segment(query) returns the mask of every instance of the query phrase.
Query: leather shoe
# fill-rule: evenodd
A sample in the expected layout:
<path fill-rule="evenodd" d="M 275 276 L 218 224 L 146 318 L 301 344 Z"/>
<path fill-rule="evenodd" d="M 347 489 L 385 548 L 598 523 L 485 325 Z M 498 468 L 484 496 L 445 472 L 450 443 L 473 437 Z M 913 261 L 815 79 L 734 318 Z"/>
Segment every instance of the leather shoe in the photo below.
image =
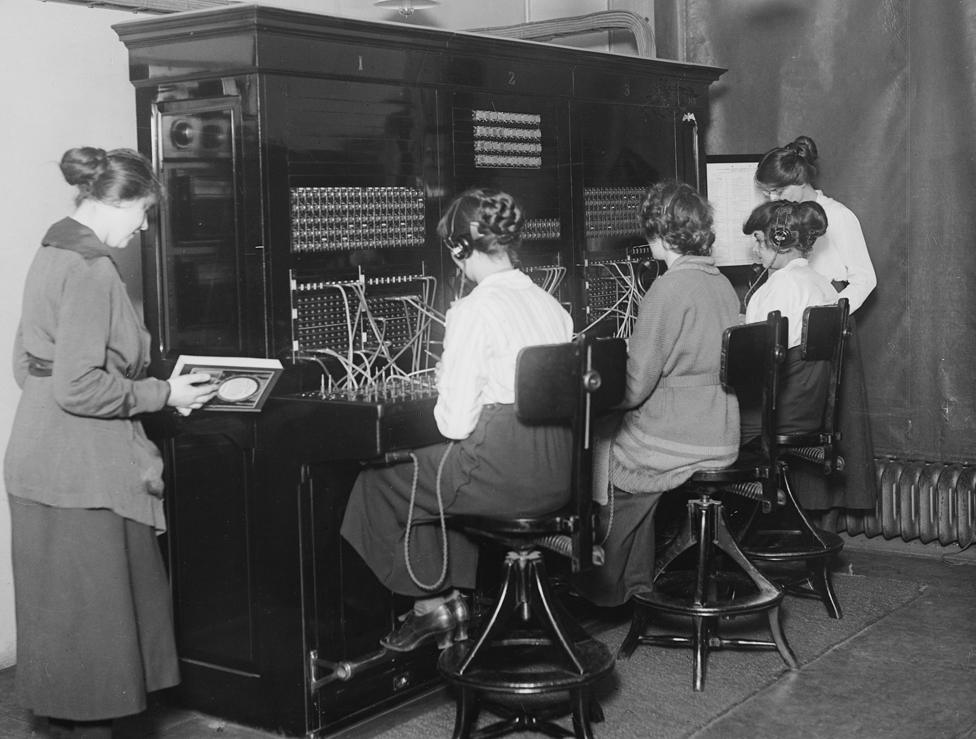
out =
<path fill-rule="evenodd" d="M 453 613 L 456 623 L 455 632 L 453 636 L 453 641 L 462 641 L 468 639 L 468 624 L 470 620 L 470 611 L 465 596 L 458 592 L 444 604 Z"/>
<path fill-rule="evenodd" d="M 436 639 L 440 649 L 447 648 L 452 642 L 452 636 L 458 624 L 454 609 L 445 603 L 425 614 L 419 616 L 410 611 L 399 627 L 380 640 L 380 645 L 391 651 L 406 652 L 414 650 L 427 641 Z"/>

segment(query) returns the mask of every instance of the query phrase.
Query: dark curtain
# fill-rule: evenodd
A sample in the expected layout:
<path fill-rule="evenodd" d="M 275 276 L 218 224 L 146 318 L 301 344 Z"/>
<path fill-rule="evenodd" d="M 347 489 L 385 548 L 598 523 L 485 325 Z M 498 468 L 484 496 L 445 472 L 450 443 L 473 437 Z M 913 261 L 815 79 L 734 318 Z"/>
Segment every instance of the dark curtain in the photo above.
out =
<path fill-rule="evenodd" d="M 686 0 L 686 60 L 729 69 L 715 86 L 707 140 L 709 154 L 758 154 L 805 133 L 816 141 L 820 154 L 820 188 L 852 209 L 860 219 L 878 276 L 878 289 L 856 315 L 868 387 L 875 455 L 949 462 L 976 462 L 976 222 L 976 115 L 976 3 L 964 0 L 737 0 Z"/>

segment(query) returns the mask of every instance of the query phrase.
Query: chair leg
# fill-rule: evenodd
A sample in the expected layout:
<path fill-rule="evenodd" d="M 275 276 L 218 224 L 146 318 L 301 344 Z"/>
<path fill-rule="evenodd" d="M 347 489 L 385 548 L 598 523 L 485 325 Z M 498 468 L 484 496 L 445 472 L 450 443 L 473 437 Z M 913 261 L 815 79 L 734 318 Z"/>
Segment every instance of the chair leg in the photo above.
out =
<path fill-rule="evenodd" d="M 783 659 L 792 670 L 798 669 L 798 664 L 794 654 L 787 642 L 782 630 L 780 618 L 780 608 L 777 606 L 767 611 L 770 631 L 777 649 Z"/>
<path fill-rule="evenodd" d="M 526 570 L 523 576 L 527 578 L 532 578 L 534 600 L 537 601 L 536 615 L 544 629 L 550 633 L 554 643 L 558 644 L 562 651 L 567 657 L 578 674 L 584 674 L 585 669 L 574 643 L 574 639 L 570 637 L 565 621 L 560 615 L 560 607 L 552 595 L 545 572 L 545 566 L 540 554 L 535 552 L 535 557 L 524 564 Z"/>
<path fill-rule="evenodd" d="M 655 563 L 654 574 L 655 580 L 680 555 L 698 543 L 695 520 L 698 509 L 693 505 L 699 501 L 692 500 L 688 502 L 687 519 L 686 525 L 682 528 L 680 533 Z"/>
<path fill-rule="evenodd" d="M 842 617 L 839 601 L 833 588 L 831 575 L 829 570 L 830 558 L 824 557 L 807 562 L 807 568 L 810 575 L 811 590 L 818 595 L 830 618 L 838 619 Z M 814 526 L 797 500 L 790 485 L 788 470 L 782 477 L 784 489 L 788 504 L 795 510 L 795 514 L 799 519 L 803 528 L 820 547 L 826 550 L 828 546 L 824 540 L 821 530 Z"/>
<path fill-rule="evenodd" d="M 588 716 L 590 723 L 603 723 L 605 719 L 605 715 L 601 705 L 596 698 L 589 694 L 588 699 Z"/>
<path fill-rule="evenodd" d="M 541 628 L 549 634 L 554 644 L 558 646 L 578 674 L 586 672 L 575 645 L 575 640 L 586 637 L 585 633 L 576 634 L 571 621 L 560 616 L 561 608 L 551 592 L 541 553 L 535 551 L 526 553 L 511 552 L 506 556 L 504 580 L 494 610 L 458 669 L 458 674 L 463 675 L 470 667 L 478 654 L 497 634 L 501 633 L 514 611 L 518 611 L 524 621 L 534 612 Z"/>
<path fill-rule="evenodd" d="M 500 632 L 507 623 L 515 607 L 519 588 L 518 581 L 517 562 L 509 556 L 505 559 L 504 574 L 495 606 L 489 618 L 485 623 L 476 641 L 457 670 L 458 674 L 462 675 L 468 670 L 475 658 L 484 646 L 488 644 L 493 635 Z"/>
<path fill-rule="evenodd" d="M 783 465 L 782 486 L 785 511 L 784 515 L 800 541 L 801 545 L 808 548 L 808 552 L 815 555 L 805 560 L 805 570 L 806 578 L 798 583 L 786 584 L 785 588 L 789 593 L 800 596 L 818 598 L 823 604 L 830 618 L 842 618 L 842 612 L 839 601 L 833 588 L 830 567 L 832 557 L 830 545 L 825 538 L 825 532 L 813 524 L 798 501 L 791 487 L 788 469 Z"/>
<path fill-rule="evenodd" d="M 631 625 L 628 633 L 618 649 L 617 659 L 628 659 L 632 654 L 646 630 L 648 618 L 647 610 L 638 603 L 633 604 L 634 611 L 632 617 Z"/>
<path fill-rule="evenodd" d="M 762 574 L 744 554 L 726 524 L 722 503 L 704 494 L 700 499 L 690 501 L 688 521 L 676 545 L 669 549 L 670 559 L 661 569 L 655 568 L 655 588 L 652 592 L 636 595 L 631 627 L 618 652 L 619 657 L 628 657 L 638 644 L 691 647 L 694 653 L 693 688 L 697 693 L 703 690 L 710 650 L 722 649 L 776 650 L 791 669 L 796 669 L 798 664 L 781 628 L 779 604 L 783 597 L 783 591 Z M 724 639 L 717 632 L 719 619 L 724 612 L 734 615 L 766 611 L 772 640 Z M 671 583 L 667 567 L 679 554 L 694 545 L 698 546 L 693 586 L 686 606 L 676 608 L 666 591 Z M 692 635 L 688 636 L 672 635 L 644 635 L 648 612 L 657 609 L 690 616 L 692 621 Z M 727 599 L 736 600 L 735 596 L 726 594 L 724 578 L 725 566 L 718 570 L 719 551 L 750 581 L 758 593 L 745 595 L 742 600 L 726 609 L 716 604 Z"/>
<path fill-rule="evenodd" d="M 570 691 L 570 700 L 572 707 L 572 720 L 575 736 L 579 739 L 593 739 L 593 732 L 590 723 L 590 713 L 591 704 L 587 697 L 587 691 L 582 688 L 578 688 Z"/>
<path fill-rule="evenodd" d="M 693 620 L 693 631 L 692 644 L 694 653 L 693 690 L 700 693 L 703 689 L 707 664 L 712 618 L 695 616 Z"/>
<path fill-rule="evenodd" d="M 457 686 L 459 693 L 456 702 L 456 713 L 454 730 L 452 739 L 468 739 L 474 726 L 478 713 L 478 697 L 476 691 L 463 686 Z"/>
<path fill-rule="evenodd" d="M 713 544 L 717 543 L 716 536 L 716 520 L 715 512 L 720 509 L 720 505 L 715 501 L 697 501 L 693 502 L 695 508 L 698 527 L 697 537 L 698 551 L 694 597 L 695 605 L 702 605 L 711 597 L 713 582 L 713 573 L 714 565 Z"/>
<path fill-rule="evenodd" d="M 760 572 L 743 553 L 725 525 L 721 512 L 721 504 L 715 503 L 713 509 L 713 521 L 715 546 L 729 556 L 754 583 L 761 594 L 772 595 L 779 592 L 779 589 Z"/>
<path fill-rule="evenodd" d="M 788 468 L 786 467 L 781 476 L 782 486 L 785 499 L 784 503 L 789 510 L 790 515 L 798 525 L 803 537 L 817 543 L 822 547 L 827 548 L 819 530 L 811 521 L 797 499 L 792 489 Z"/>
<path fill-rule="evenodd" d="M 842 611 L 839 601 L 833 588 L 829 562 L 825 558 L 818 561 L 808 563 L 811 576 L 811 584 L 813 588 L 819 595 L 830 617 L 836 619 L 842 618 Z"/>

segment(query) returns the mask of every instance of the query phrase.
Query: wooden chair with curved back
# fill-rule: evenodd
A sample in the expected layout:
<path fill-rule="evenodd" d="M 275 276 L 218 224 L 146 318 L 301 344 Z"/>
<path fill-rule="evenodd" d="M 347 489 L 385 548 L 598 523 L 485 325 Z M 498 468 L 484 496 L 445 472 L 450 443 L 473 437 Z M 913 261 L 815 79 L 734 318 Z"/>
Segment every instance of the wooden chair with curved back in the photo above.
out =
<path fill-rule="evenodd" d="M 470 639 L 456 643 L 442 652 L 438 665 L 440 673 L 458 692 L 454 737 L 497 736 L 530 729 L 554 736 L 592 737 L 591 720 L 602 720 L 602 712 L 589 693 L 590 685 L 613 670 L 614 656 L 603 643 L 591 637 L 565 610 L 554 593 L 546 569 L 544 551 L 564 557 L 574 574 L 593 565 L 593 538 L 591 422 L 595 413 L 618 404 L 623 396 L 627 349 L 622 339 L 594 339 L 583 336 L 571 343 L 523 348 L 517 361 L 515 405 L 518 418 L 525 424 L 563 424 L 572 428 L 573 448 L 570 501 L 566 507 L 549 515 L 527 518 L 472 516 L 453 516 L 449 524 L 475 539 L 507 549 L 501 583 L 490 614 Z M 486 707 L 501 720 L 479 729 L 474 729 L 480 709 Z M 567 714 L 572 714 L 572 732 L 554 722 Z"/>
<path fill-rule="evenodd" d="M 836 305 L 808 307 L 804 312 L 801 351 L 803 361 L 827 363 L 829 373 L 821 427 L 808 433 L 777 434 L 774 439 L 781 470 L 781 499 L 773 511 L 755 518 L 743 536 L 742 548 L 747 557 L 763 569 L 790 594 L 821 600 L 831 618 L 841 618 L 842 611 L 831 581 L 830 561 L 842 550 L 843 541 L 838 534 L 822 530 L 811 523 L 798 500 L 790 483 L 790 459 L 814 468 L 818 466 L 827 477 L 843 470 L 844 460 L 837 449 L 841 437 L 838 427 L 839 406 L 838 402 L 845 343 L 850 334 L 848 300 L 840 299 Z M 803 569 L 797 575 L 797 564 Z"/>
<path fill-rule="evenodd" d="M 725 520 L 722 497 L 732 495 L 745 497 L 768 509 L 776 502 L 779 476 L 773 433 L 779 367 L 785 353 L 788 320 L 775 311 L 765 321 L 728 328 L 723 337 L 721 376 L 724 386 L 735 389 L 741 400 L 758 401 L 762 410 L 762 433 L 758 452 L 743 454 L 727 468 L 697 471 L 679 491 L 693 491 L 681 531 L 655 563 L 653 591 L 634 595 L 632 625 L 618 652 L 618 658 L 628 658 L 639 644 L 694 649 L 693 686 L 697 692 L 703 689 L 709 651 L 719 649 L 776 650 L 791 669 L 798 665 L 781 629 L 779 609 L 784 592 L 760 572 L 741 551 Z M 766 612 L 772 640 L 722 638 L 718 633 L 719 619 Z M 692 618 L 692 634 L 646 634 L 653 612 Z"/>

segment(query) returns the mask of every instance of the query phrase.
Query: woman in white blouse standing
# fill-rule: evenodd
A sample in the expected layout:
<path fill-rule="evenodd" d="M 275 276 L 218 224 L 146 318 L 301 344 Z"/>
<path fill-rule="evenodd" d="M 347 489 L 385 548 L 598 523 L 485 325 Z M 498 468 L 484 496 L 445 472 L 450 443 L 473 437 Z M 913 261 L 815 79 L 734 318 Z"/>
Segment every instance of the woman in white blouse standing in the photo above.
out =
<path fill-rule="evenodd" d="M 572 318 L 559 302 L 516 267 L 524 219 L 522 209 L 512 196 L 498 191 L 474 189 L 455 197 L 438 226 L 438 233 L 462 275 L 477 286 L 448 309 L 434 416 L 441 434 L 452 441 L 415 450 L 416 461 L 364 470 L 358 477 L 349 499 L 341 532 L 391 591 L 416 598 L 414 608 L 380 644 L 393 651 L 409 651 L 432 639 L 444 648 L 454 639 L 466 638 L 468 609 L 460 590 L 475 588 L 478 546 L 459 532 L 444 528 L 441 514 L 479 514 L 538 515 L 558 509 L 568 498 L 572 435 L 565 427 L 523 426 L 514 413 L 515 366 L 518 352 L 525 346 L 568 342 L 572 337 Z"/>
<path fill-rule="evenodd" d="M 809 266 L 832 281 L 839 297 L 848 298 L 851 314 L 859 309 L 876 286 L 877 279 L 858 218 L 849 208 L 816 189 L 818 151 L 813 139 L 800 135 L 793 142 L 766 152 L 757 166 L 756 183 L 769 200 L 814 201 L 823 208 L 829 225 L 825 234 L 818 238 L 809 257 Z M 868 419 L 865 383 L 856 333 L 848 340 L 840 400 L 840 425 L 843 438 L 842 451 L 846 464 L 845 471 L 826 480 L 821 473 L 799 469 L 793 474 L 798 496 L 807 509 L 826 510 L 842 508 L 874 508 L 876 489 L 872 444 Z"/>

